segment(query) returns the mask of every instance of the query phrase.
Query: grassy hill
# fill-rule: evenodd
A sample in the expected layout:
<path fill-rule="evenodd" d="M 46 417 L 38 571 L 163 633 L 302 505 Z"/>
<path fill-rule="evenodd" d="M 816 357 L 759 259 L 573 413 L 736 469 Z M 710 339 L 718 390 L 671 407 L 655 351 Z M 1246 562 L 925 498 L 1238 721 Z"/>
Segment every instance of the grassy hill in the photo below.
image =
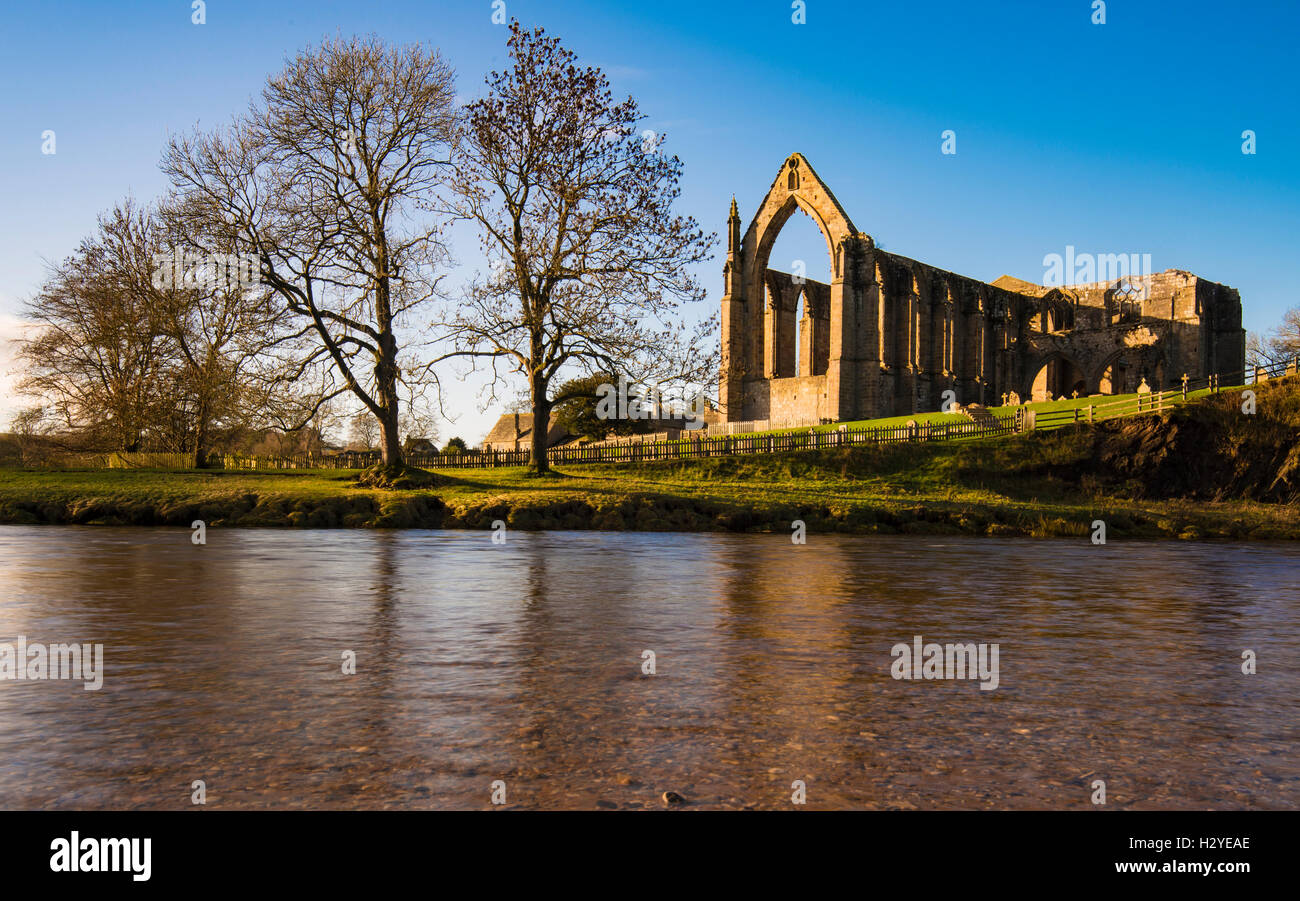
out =
<path fill-rule="evenodd" d="M 845 425 L 851 428 L 877 428 L 902 426 L 913 420 L 919 424 L 932 423 L 958 423 L 971 421 L 960 413 L 927 412 L 867 420 L 828 424 L 810 427 L 819 432 L 832 432 Z M 1056 401 L 1033 402 L 1023 405 L 1039 414 L 1056 413 L 1078 409 L 1086 411 L 1090 404 L 1104 404 L 1113 409 L 1125 406 L 1124 402 L 1133 402 L 1141 395 L 1134 393 L 1127 394 L 1087 396 Z M 1001 418 L 1012 417 L 1019 407 L 1011 405 L 990 407 L 988 411 Z M 809 427 L 778 429 L 754 433 L 761 435 L 806 432 Z M 1209 388 L 1188 392 L 1188 398 L 1198 400 L 1211 396 Z"/>

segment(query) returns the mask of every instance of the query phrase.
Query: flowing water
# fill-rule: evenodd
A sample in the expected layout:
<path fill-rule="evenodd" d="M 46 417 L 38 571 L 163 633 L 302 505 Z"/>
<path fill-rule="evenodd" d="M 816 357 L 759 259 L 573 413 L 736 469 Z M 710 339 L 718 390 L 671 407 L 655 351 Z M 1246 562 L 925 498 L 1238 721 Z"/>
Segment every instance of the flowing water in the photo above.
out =
<path fill-rule="evenodd" d="M 780 535 L 511 532 L 500 546 L 486 532 L 210 530 L 202 547 L 185 530 L 0 526 L 0 644 L 70 642 L 103 643 L 103 686 L 88 692 L 80 680 L 0 680 L 0 808 L 188 808 L 196 779 L 205 782 L 208 808 L 486 808 L 500 779 L 508 806 L 535 808 L 658 807 L 663 791 L 676 791 L 694 808 L 788 808 L 801 780 L 809 808 L 1089 808 L 1102 779 L 1108 807 L 1151 808 L 1300 808 L 1300 545 L 1065 541 L 811 535 L 803 547 Z M 998 644 L 998 681 L 894 679 L 892 648 L 923 642 Z M 1254 651 L 1258 672 L 1242 674 L 1245 650 Z M 344 674 L 346 651 L 355 653 L 355 674 Z"/>

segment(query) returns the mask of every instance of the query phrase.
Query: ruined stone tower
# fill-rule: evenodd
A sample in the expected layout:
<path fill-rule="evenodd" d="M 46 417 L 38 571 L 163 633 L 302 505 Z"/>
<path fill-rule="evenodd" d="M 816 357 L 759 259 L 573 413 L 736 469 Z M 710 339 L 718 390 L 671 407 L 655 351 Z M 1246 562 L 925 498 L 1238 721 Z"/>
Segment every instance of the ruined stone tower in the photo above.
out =
<path fill-rule="evenodd" d="M 1143 379 L 1154 389 L 1175 384 L 1184 373 L 1195 379 L 1217 372 L 1231 385 L 1244 368 L 1244 336 L 1238 292 L 1179 270 L 1073 286 L 1047 288 L 1005 276 L 989 284 L 879 250 L 870 236 L 859 231 L 807 161 L 798 153 L 788 157 L 744 233 L 734 198 L 728 220 L 721 321 L 722 332 L 721 405 L 725 421 L 766 420 L 774 426 L 853 420 L 940 410 L 947 390 L 961 403 L 999 404 L 1012 391 L 1024 399 L 1134 391 Z M 831 266 L 830 285 L 767 268 L 776 237 L 797 208 L 811 216 L 826 240 Z M 795 320 L 801 295 L 805 313 Z"/>

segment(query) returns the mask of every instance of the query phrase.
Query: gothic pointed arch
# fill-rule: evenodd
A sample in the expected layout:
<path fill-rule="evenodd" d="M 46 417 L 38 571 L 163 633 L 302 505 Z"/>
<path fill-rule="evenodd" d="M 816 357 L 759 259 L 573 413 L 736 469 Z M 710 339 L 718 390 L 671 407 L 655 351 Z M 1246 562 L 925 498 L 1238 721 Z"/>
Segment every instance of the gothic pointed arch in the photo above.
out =
<path fill-rule="evenodd" d="M 841 254 L 843 240 L 858 234 L 849 217 L 833 194 L 801 154 L 793 153 L 783 164 L 782 169 L 768 190 L 746 232 L 742 244 L 749 252 L 751 264 L 749 275 L 751 285 L 763 279 L 772 247 L 785 224 L 796 210 L 801 210 L 811 217 L 826 241 L 831 264 L 832 281 L 843 277 Z"/>

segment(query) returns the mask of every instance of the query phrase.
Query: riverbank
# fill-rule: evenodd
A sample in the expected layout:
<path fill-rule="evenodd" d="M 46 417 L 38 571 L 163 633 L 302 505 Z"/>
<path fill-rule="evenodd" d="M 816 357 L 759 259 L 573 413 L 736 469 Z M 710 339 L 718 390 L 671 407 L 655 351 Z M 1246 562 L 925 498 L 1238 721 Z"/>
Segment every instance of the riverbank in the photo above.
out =
<path fill-rule="evenodd" d="M 1244 501 L 1138 500 L 1069 492 L 1049 477 L 1016 486 L 951 483 L 920 488 L 904 477 L 858 476 L 850 472 L 860 461 L 843 459 L 847 454 L 820 460 L 763 460 L 761 465 L 725 465 L 694 473 L 664 472 L 664 467 L 583 467 L 540 485 L 517 470 L 448 477 L 445 485 L 432 491 L 386 492 L 353 489 L 344 473 L 229 474 L 148 472 L 0 474 L 0 522 L 29 524 L 166 525 L 186 527 L 199 518 L 212 527 L 403 528 L 489 529 L 499 519 L 515 530 L 790 531 L 793 520 L 803 520 L 810 532 L 957 534 L 1049 537 L 1089 535 L 1094 520 L 1106 521 L 1108 537 L 1245 539 L 1274 538 L 1300 539 L 1300 511 L 1293 506 Z"/>
<path fill-rule="evenodd" d="M 213 527 L 491 528 L 498 519 L 517 529 L 684 531 L 790 531 L 793 520 L 803 520 L 810 531 L 1050 536 L 1090 535 L 1093 520 L 1104 520 L 1110 537 L 1220 538 L 1300 538 L 1300 508 L 1248 499 L 1136 498 L 1106 490 L 1101 480 L 1082 471 L 1063 436 L 1028 436 L 1010 441 L 795 453 L 786 455 L 633 465 L 573 466 L 554 479 L 530 479 L 522 469 L 441 472 L 437 488 L 415 492 L 357 489 L 349 472 L 303 471 L 252 473 L 186 471 L 0 472 L 0 523 L 188 526 L 198 518 Z"/>
<path fill-rule="evenodd" d="M 211 526 L 339 528 L 490 528 L 498 519 L 519 530 L 789 531 L 794 520 L 804 520 L 809 531 L 1051 536 L 1084 536 L 1097 518 L 1106 522 L 1110 537 L 1220 538 L 1300 538 L 1300 511 L 1294 506 L 1245 501 L 1142 500 L 1073 491 L 1049 474 L 1008 485 L 1009 477 L 936 481 L 921 473 L 859 474 L 862 453 L 802 454 L 803 459 L 712 461 L 715 465 L 580 467 L 541 484 L 517 469 L 447 475 L 437 490 L 388 492 L 354 489 L 346 472 L 261 473 L 119 472 L 0 473 L 0 522 L 34 524 L 155 525 L 189 526 L 197 518 Z M 932 475 L 952 463 L 945 454 L 927 454 L 922 468 Z"/>
<path fill-rule="evenodd" d="M 1300 382 L 1292 378 L 1258 387 L 1256 414 L 1244 415 L 1238 393 L 1226 393 L 1165 413 L 998 439 L 868 447 L 634 464 L 568 466 L 551 479 L 530 478 L 522 468 L 440 471 L 432 489 L 393 491 L 359 488 L 349 471 L 0 471 L 0 523 L 189 526 L 196 518 L 213 527 L 404 528 L 490 529 L 495 520 L 525 530 L 790 531 L 796 519 L 812 531 L 1042 536 L 1090 536 L 1094 520 L 1105 521 L 1108 537 L 1207 539 L 1300 539 Z"/>

